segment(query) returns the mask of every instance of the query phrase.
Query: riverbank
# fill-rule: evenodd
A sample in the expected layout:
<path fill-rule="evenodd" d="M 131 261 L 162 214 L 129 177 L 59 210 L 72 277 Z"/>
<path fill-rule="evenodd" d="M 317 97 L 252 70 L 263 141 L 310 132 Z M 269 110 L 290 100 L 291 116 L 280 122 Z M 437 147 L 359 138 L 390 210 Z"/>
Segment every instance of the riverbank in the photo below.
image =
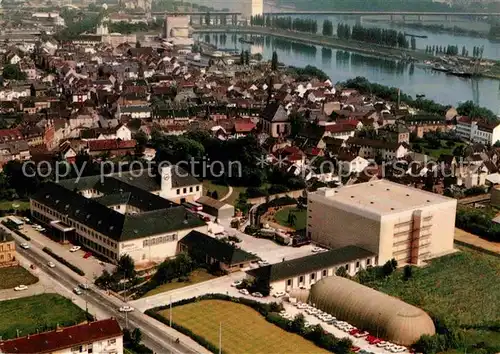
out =
<path fill-rule="evenodd" d="M 348 41 L 339 39 L 336 37 L 324 36 L 319 34 L 315 34 L 271 28 L 256 26 L 193 26 L 193 33 L 201 34 L 202 33 L 223 33 L 230 34 L 234 33 L 259 35 L 266 36 L 272 36 L 297 42 L 345 50 L 360 53 L 371 56 L 378 57 L 382 55 L 386 58 L 397 59 L 409 58 L 410 57 L 418 61 L 433 61 L 440 58 L 422 50 L 413 50 L 389 47 L 375 44 L 350 40 Z M 481 77 L 495 79 L 500 79 L 500 62 L 496 61 L 496 65 L 491 67 L 490 71 L 479 73 L 476 77 Z"/>
<path fill-rule="evenodd" d="M 434 57 L 422 50 L 410 50 L 383 46 L 371 43 L 341 40 L 336 37 L 325 36 L 321 35 L 302 32 L 284 30 L 273 28 L 254 26 L 193 26 L 194 33 L 239 33 L 244 34 L 267 35 L 304 43 L 352 51 L 374 56 L 379 56 L 381 54 L 394 59 L 401 59 L 404 57 L 411 57 L 418 60 L 430 60 Z"/>

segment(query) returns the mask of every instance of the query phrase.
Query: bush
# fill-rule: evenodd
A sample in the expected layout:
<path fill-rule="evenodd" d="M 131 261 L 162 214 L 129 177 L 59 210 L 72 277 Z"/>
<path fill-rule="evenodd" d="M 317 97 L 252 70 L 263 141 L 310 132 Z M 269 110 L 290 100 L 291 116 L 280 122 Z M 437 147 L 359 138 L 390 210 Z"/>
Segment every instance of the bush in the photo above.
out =
<path fill-rule="evenodd" d="M 19 230 L 17 226 L 12 221 L 8 220 L 4 220 L 3 219 L 2 224 L 17 235 L 28 241 L 31 241 L 31 238 L 20 231 Z"/>
<path fill-rule="evenodd" d="M 49 248 L 45 246 L 42 250 L 46 253 L 48 254 L 58 261 L 63 264 L 76 273 L 82 276 L 85 276 L 85 273 L 79 268 L 75 266 L 69 262 L 67 260 L 56 254 Z"/>

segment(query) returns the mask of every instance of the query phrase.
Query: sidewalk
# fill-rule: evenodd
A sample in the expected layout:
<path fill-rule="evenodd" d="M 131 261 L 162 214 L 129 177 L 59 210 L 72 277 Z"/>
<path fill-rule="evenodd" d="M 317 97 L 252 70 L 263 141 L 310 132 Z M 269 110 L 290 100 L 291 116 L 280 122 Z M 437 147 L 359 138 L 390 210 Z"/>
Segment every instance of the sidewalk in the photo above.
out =
<path fill-rule="evenodd" d="M 455 227 L 455 240 L 461 242 L 477 247 L 496 253 L 500 254 L 500 243 L 493 242 L 483 239 L 478 236 Z"/>

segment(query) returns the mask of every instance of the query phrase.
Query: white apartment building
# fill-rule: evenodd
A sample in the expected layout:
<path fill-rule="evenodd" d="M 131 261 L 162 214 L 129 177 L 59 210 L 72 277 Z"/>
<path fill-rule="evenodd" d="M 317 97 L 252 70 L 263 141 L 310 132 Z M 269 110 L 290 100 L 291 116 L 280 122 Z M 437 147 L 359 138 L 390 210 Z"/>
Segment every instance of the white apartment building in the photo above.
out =
<path fill-rule="evenodd" d="M 86 322 L 76 325 L 53 330 L 4 341 L 0 340 L 0 353 L 11 354 L 67 354 L 84 353 L 88 354 L 95 353 L 118 354 L 123 354 L 123 333 L 116 319 L 111 318 L 103 320 L 91 322 Z"/>
<path fill-rule="evenodd" d="M 316 192 L 308 194 L 307 234 L 314 243 L 334 249 L 351 245 L 357 246 L 377 254 L 379 264 L 383 264 L 394 257 L 400 264 L 418 264 L 427 259 L 451 252 L 453 248 L 457 200 L 384 180 L 380 180 L 338 188 L 321 188 Z"/>
<path fill-rule="evenodd" d="M 463 116 L 457 120 L 456 131 L 457 135 L 464 139 L 474 142 L 481 143 L 487 146 L 491 146 L 500 140 L 500 124 L 496 123 L 491 123 L 481 120 L 475 120 L 471 118 Z"/>

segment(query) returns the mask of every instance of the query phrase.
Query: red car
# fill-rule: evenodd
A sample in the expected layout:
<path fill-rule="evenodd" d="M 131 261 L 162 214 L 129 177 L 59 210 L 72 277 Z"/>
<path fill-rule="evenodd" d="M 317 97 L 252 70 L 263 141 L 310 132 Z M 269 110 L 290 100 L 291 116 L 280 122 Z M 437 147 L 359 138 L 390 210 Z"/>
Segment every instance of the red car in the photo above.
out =
<path fill-rule="evenodd" d="M 369 342 L 376 339 L 376 337 L 372 335 L 369 335 L 365 337 L 365 340 Z"/>
<path fill-rule="evenodd" d="M 374 338 L 374 339 L 369 341 L 370 346 L 371 345 L 375 345 L 381 342 L 382 342 L 382 340 L 378 338 Z"/>
<path fill-rule="evenodd" d="M 357 333 L 361 331 L 358 329 L 353 329 L 348 333 L 351 335 L 357 334 Z"/>
<path fill-rule="evenodd" d="M 92 253 L 90 252 L 86 252 L 83 257 L 85 259 L 86 259 L 92 256 Z"/>
<path fill-rule="evenodd" d="M 354 346 L 352 348 L 351 346 L 351 351 L 354 352 L 358 352 L 362 349 L 360 347 Z"/>

